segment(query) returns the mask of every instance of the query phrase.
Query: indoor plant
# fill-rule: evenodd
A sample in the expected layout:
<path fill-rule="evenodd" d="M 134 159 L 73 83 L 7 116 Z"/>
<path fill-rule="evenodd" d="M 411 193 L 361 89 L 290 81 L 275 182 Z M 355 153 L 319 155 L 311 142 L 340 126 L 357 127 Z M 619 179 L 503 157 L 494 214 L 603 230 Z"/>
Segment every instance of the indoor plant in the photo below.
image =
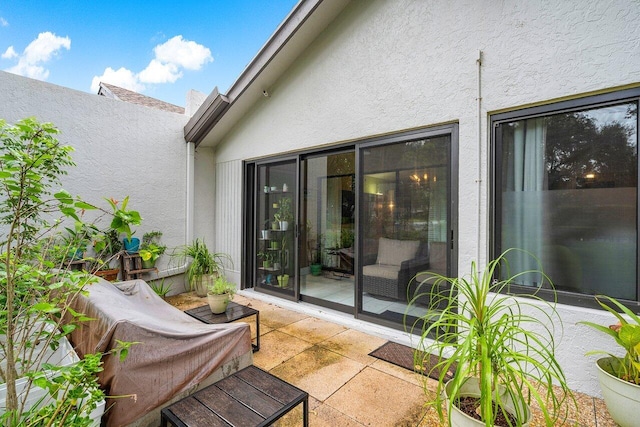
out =
<path fill-rule="evenodd" d="M 236 291 L 236 286 L 227 280 L 225 276 L 219 275 L 214 282 L 209 285 L 207 289 L 207 299 L 212 313 L 217 314 L 223 313 L 226 311 L 228 304 L 233 298 Z"/>
<path fill-rule="evenodd" d="M 279 202 L 279 207 L 277 213 L 273 216 L 279 223 L 280 230 L 284 231 L 288 231 L 289 223 L 293 220 L 292 203 L 291 198 L 287 197 L 283 197 Z"/>
<path fill-rule="evenodd" d="M 640 411 L 640 317 L 612 297 L 600 295 L 595 299 L 603 308 L 615 316 L 618 320 L 618 324 L 607 327 L 586 321 L 580 323 L 587 325 L 612 337 L 625 353 L 623 357 L 617 356 L 605 351 L 592 351 L 586 354 L 606 354 L 607 356 L 597 360 L 598 377 L 606 406 L 613 420 L 622 427 L 638 425 L 638 415 Z M 620 312 L 624 313 L 627 317 L 623 316 Z"/>
<path fill-rule="evenodd" d="M 436 374 L 439 380 L 433 400 L 441 420 L 445 420 L 442 406 L 446 406 L 450 425 L 527 425 L 530 415 L 529 406 L 532 400 L 538 403 L 547 425 L 551 425 L 562 416 L 561 408 L 568 401 L 576 402 L 567 386 L 564 374 L 554 355 L 555 345 L 552 325 L 559 323 L 554 305 L 534 296 L 534 300 L 526 301 L 526 297 L 516 299 L 504 293 L 521 276 L 534 274 L 539 278 L 538 283 L 552 286 L 547 276 L 539 269 L 512 274 L 508 271 L 507 254 L 518 249 L 509 249 L 488 264 L 481 272 L 473 261 L 470 274 L 464 277 L 448 278 L 438 274 L 422 273 L 429 278 L 420 284 L 412 302 L 426 296 L 431 299 L 428 313 L 412 325 L 421 329 L 421 340 L 415 355 L 418 367 L 434 353 L 438 362 L 426 374 Z M 469 412 L 474 419 L 457 408 L 470 396 L 474 406 Z M 455 367 L 452 380 L 445 383 L 445 379 Z M 559 386 L 561 393 L 554 393 L 554 382 Z"/>
<path fill-rule="evenodd" d="M 160 231 L 151 231 L 143 235 L 141 246 L 140 244 L 139 254 L 142 259 L 143 264 L 143 268 L 153 268 L 158 258 L 165 253 L 167 247 L 159 242 L 163 233 Z"/>
<path fill-rule="evenodd" d="M 191 262 L 186 271 L 188 283 L 191 290 L 195 290 L 197 295 L 204 298 L 207 294 L 208 286 L 212 283 L 218 275 L 224 271 L 224 266 L 223 261 L 226 260 L 231 263 L 232 260 L 228 254 L 211 252 L 206 245 L 204 240 L 196 239 L 190 244 L 179 247 L 174 254 L 181 262 L 186 262 L 189 258 Z"/>
<path fill-rule="evenodd" d="M 311 255 L 312 261 L 310 267 L 311 274 L 314 276 L 318 276 L 322 273 L 321 254 L 319 249 L 317 250 L 312 250 L 312 257 Z"/>

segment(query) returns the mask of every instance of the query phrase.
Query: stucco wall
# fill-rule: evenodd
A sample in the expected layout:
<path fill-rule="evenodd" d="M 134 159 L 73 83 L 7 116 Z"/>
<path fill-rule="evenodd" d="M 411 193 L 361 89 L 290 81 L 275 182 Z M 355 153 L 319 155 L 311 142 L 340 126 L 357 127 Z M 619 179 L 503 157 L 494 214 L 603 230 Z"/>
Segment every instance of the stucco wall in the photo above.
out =
<path fill-rule="evenodd" d="M 490 164 L 487 122 L 490 112 L 632 84 L 640 83 L 640 6 L 633 0 L 604 2 L 595 0 L 549 1 L 405 1 L 361 1 L 352 2 L 268 92 L 272 96 L 260 100 L 218 147 L 215 160 L 220 164 L 358 139 L 451 121 L 459 122 L 459 185 L 458 264 L 460 273 L 467 271 L 471 260 L 486 261 L 488 244 L 487 173 Z M 611 320 L 600 311 L 560 306 L 564 327 L 559 356 L 572 388 L 594 395 L 599 395 L 593 361 L 583 356 L 587 350 L 607 345 L 605 339 L 575 322 L 585 319 L 608 324 Z M 482 106 L 478 107 L 479 88 L 478 59 L 480 49 L 482 53 Z M 234 197 L 218 186 L 219 196 L 240 207 L 240 192 Z M 231 227 L 240 240 L 240 218 Z"/>
<path fill-rule="evenodd" d="M 129 208 L 140 211 L 144 222 L 136 230 L 135 236 L 140 237 L 147 231 L 158 230 L 163 232 L 162 241 L 171 248 L 185 243 L 186 202 L 186 144 L 183 137 L 183 127 L 187 120 L 185 116 L 144 107 L 77 91 L 0 71 L 0 91 L 2 98 L 0 105 L 0 117 L 11 123 L 26 117 L 34 116 L 40 121 L 53 122 L 61 132 L 58 136 L 59 140 L 74 147 L 73 159 L 77 165 L 63 179 L 63 187 L 73 194 L 81 195 L 84 199 L 108 207 L 103 197 L 112 197 L 121 201 L 126 195 L 130 196 Z M 162 270 L 172 266 L 168 256 L 162 256 L 157 265 Z M 177 291 L 182 288 L 182 277 L 175 277 Z"/>

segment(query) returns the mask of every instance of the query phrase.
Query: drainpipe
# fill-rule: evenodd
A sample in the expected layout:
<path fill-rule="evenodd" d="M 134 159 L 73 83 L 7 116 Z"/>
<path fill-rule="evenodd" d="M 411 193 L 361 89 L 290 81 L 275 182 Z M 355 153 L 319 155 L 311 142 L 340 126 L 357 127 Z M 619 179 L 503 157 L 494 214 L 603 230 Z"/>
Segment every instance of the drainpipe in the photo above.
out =
<path fill-rule="evenodd" d="M 186 148 L 186 175 L 185 179 L 186 183 L 185 208 L 185 226 L 184 233 L 185 237 L 184 244 L 186 245 L 191 243 L 193 239 L 194 216 L 195 170 L 195 142 L 188 142 L 185 144 Z M 166 269 L 158 272 L 158 278 L 162 278 L 176 275 L 184 273 L 189 264 L 186 260 L 185 264 L 175 267 Z"/>
<path fill-rule="evenodd" d="M 481 247 L 482 249 L 481 240 L 482 208 L 482 194 L 483 172 L 482 141 L 483 143 L 482 130 L 482 87 L 481 83 L 482 71 L 482 50 L 478 50 L 477 67 L 477 81 L 478 85 L 477 90 L 477 96 L 478 144 L 478 176 L 476 181 L 477 183 L 478 208 L 477 225 L 477 261 L 480 265 Z"/>

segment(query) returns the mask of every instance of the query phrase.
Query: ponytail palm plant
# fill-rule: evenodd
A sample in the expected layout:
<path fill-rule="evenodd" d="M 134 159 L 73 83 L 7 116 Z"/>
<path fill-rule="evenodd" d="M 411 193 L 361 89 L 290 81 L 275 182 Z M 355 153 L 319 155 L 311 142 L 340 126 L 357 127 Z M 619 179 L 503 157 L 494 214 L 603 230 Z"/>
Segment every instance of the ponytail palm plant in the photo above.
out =
<path fill-rule="evenodd" d="M 426 373 L 439 379 L 435 396 L 431 402 L 436 406 L 440 419 L 444 421 L 443 405 L 447 409 L 449 424 L 453 414 L 472 383 L 478 384 L 474 408 L 464 412 L 487 427 L 497 425 L 513 426 L 526 424 L 530 416 L 529 405 L 535 401 L 543 414 L 546 425 L 551 426 L 562 416 L 564 404 L 576 402 L 567 386 L 565 376 L 554 355 L 556 344 L 554 337 L 555 325 L 561 325 L 554 304 L 531 294 L 517 299 L 507 293 L 511 284 L 521 282 L 524 277 L 537 276 L 538 282 L 552 287 L 551 282 L 541 268 L 510 274 L 508 260 L 509 253 L 516 251 L 532 257 L 539 268 L 539 262 L 532 255 L 517 249 L 509 249 L 488 264 L 482 272 L 473 261 L 469 276 L 450 278 L 438 274 L 422 273 L 418 277 L 429 277 L 421 283 L 412 301 L 423 300 L 426 295 L 431 299 L 428 313 L 413 324 L 413 329 L 420 328 L 420 344 L 415 354 L 416 366 L 421 366 L 433 354 L 438 362 Z M 447 376 L 453 371 L 453 378 L 446 383 Z M 554 393 L 554 384 L 559 387 L 560 393 Z"/>

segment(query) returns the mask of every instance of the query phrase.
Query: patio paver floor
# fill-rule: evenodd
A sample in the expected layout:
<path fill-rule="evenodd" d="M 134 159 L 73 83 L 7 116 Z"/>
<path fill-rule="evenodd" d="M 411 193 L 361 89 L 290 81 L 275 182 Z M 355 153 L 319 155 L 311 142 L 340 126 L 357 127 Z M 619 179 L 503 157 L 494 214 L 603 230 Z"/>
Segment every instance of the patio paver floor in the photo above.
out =
<path fill-rule="evenodd" d="M 240 304 L 248 305 L 260 311 L 261 349 L 254 356 L 254 364 L 308 392 L 310 396 L 310 427 L 339 426 L 351 427 L 372 426 L 380 427 L 389 426 L 440 426 L 435 409 L 424 405 L 426 399 L 421 377 L 405 369 L 372 357 L 367 354 L 384 343 L 384 339 L 373 336 L 307 315 L 281 308 L 273 304 L 236 294 L 234 301 Z M 594 427 L 615 426 L 608 414 L 602 401 L 582 394 L 576 394 L 579 406 L 577 420 L 564 424 L 582 427 Z M 197 297 L 193 292 L 166 298 L 168 302 L 183 310 L 206 304 L 206 299 Z M 277 426 L 292 426 L 301 424 L 300 409 L 296 409 L 278 422 Z M 534 420 L 530 423 L 531 427 L 545 426 L 534 412 Z M 436 383 L 430 380 L 426 387 L 432 390 Z M 255 325 L 251 326 L 255 335 Z"/>

